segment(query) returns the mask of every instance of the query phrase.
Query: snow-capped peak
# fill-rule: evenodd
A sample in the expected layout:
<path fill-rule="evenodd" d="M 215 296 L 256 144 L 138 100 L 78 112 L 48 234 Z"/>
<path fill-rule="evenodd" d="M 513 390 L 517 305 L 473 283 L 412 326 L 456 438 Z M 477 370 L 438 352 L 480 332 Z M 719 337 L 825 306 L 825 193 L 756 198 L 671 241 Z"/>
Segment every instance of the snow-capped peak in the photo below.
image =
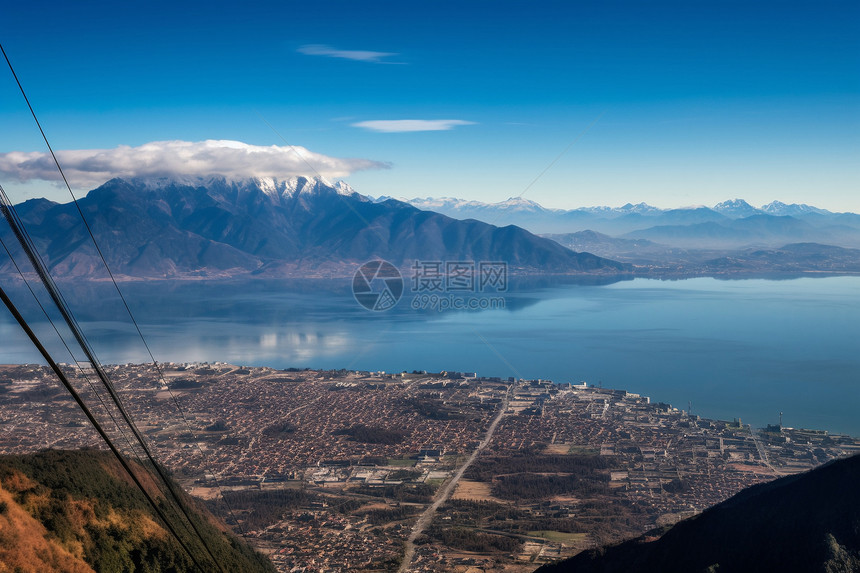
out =
<path fill-rule="evenodd" d="M 579 211 L 608 216 L 619 216 L 633 213 L 640 214 L 649 214 L 659 212 L 661 210 L 646 203 L 642 202 L 636 204 L 628 203 L 620 207 L 597 206 L 589 207 L 582 207 L 575 210 Z"/>
<path fill-rule="evenodd" d="M 480 201 L 468 200 L 450 197 L 441 197 L 437 198 L 431 197 L 417 197 L 410 199 L 399 199 L 421 209 L 431 209 L 450 208 L 457 209 L 467 207 L 480 207 L 489 205 Z"/>
<path fill-rule="evenodd" d="M 622 211 L 630 213 L 636 213 L 640 214 L 653 213 L 660 211 L 657 207 L 652 206 L 644 202 L 641 202 L 636 204 L 628 203 L 617 209 L 618 211 Z"/>
<path fill-rule="evenodd" d="M 335 193 L 339 195 L 350 196 L 358 193 L 347 183 L 341 180 L 331 184 L 319 176 L 311 178 L 300 176 L 280 181 L 274 178 L 266 177 L 259 177 L 252 179 L 262 191 L 269 196 L 286 198 L 301 195 L 315 195 L 329 193 Z"/>
<path fill-rule="evenodd" d="M 278 187 L 276 179 L 272 177 L 258 177 L 254 179 L 259 187 L 266 195 L 273 196 L 278 196 Z"/>
<path fill-rule="evenodd" d="M 512 197 L 504 201 L 499 202 L 492 205 L 493 206 L 505 209 L 519 211 L 542 211 L 545 209 L 540 204 L 534 201 L 517 196 L 519 197 Z"/>
<path fill-rule="evenodd" d="M 244 177 L 226 177 L 221 175 L 199 176 L 172 176 L 161 176 L 137 177 L 127 180 L 131 183 L 143 189 L 152 190 L 159 190 L 174 186 L 183 186 L 213 188 L 224 187 L 249 191 L 258 190 L 275 200 L 292 197 L 299 195 L 335 193 L 340 195 L 349 196 L 357 195 L 362 198 L 348 183 L 341 181 L 330 183 L 320 177 L 310 177 L 298 176 L 285 179 L 264 176 Z"/>
<path fill-rule="evenodd" d="M 341 180 L 334 183 L 333 187 L 339 194 L 348 196 L 357 192 L 349 184 Z"/>
<path fill-rule="evenodd" d="M 805 204 L 788 204 L 775 200 L 762 206 L 760 210 L 770 215 L 785 216 L 794 216 L 812 213 L 821 214 L 829 214 L 832 212 Z"/>
<path fill-rule="evenodd" d="M 729 217 L 740 218 L 760 214 L 760 210 L 754 207 L 742 199 L 736 199 L 720 202 L 713 207 L 713 210 Z"/>

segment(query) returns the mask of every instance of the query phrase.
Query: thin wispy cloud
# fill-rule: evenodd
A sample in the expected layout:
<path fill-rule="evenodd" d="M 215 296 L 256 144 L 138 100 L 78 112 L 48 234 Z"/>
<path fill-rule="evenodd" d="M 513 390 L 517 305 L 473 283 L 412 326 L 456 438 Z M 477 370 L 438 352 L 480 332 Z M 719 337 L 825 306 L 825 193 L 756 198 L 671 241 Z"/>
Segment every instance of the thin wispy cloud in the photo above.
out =
<path fill-rule="evenodd" d="M 404 119 L 402 120 L 376 120 L 364 121 L 351 124 L 352 126 L 378 132 L 389 133 L 415 132 L 428 131 L 447 131 L 459 126 L 472 125 L 476 122 L 456 119 L 439 119 L 435 120 L 413 119 Z"/>
<path fill-rule="evenodd" d="M 328 178 L 345 177 L 356 171 L 389 168 L 387 163 L 357 158 L 337 158 L 314 152 L 300 146 L 258 146 L 230 140 L 209 140 L 197 142 L 175 140 L 151 142 L 135 147 L 121 145 L 112 149 L 56 150 L 57 158 L 67 177 L 76 185 L 98 185 L 114 177 L 142 177 L 223 175 L 228 178 L 267 177 L 285 178 L 302 175 L 311 176 L 317 173 Z M 24 182 L 35 180 L 58 182 L 62 179 L 49 153 L 41 152 L 14 152 L 0 153 L 0 173 Z"/>
<path fill-rule="evenodd" d="M 374 63 L 398 63 L 387 61 L 386 58 L 399 55 L 395 53 L 362 50 L 341 50 L 328 45 L 320 44 L 309 44 L 301 46 L 297 50 L 298 52 L 306 55 L 319 56 L 344 59 Z"/>

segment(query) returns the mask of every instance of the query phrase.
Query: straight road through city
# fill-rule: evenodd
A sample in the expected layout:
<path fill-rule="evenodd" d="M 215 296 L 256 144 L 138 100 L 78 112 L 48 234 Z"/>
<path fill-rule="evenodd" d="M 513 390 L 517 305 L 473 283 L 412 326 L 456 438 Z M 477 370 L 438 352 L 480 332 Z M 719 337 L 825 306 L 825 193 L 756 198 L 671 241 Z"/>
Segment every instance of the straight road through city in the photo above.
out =
<path fill-rule="evenodd" d="M 507 392 L 498 412 L 488 428 L 482 440 L 468 458 L 455 472 L 452 478 L 436 496 L 434 501 L 420 516 L 414 526 L 407 540 L 404 556 L 398 573 L 406 573 L 411 565 L 415 550 L 415 541 L 432 521 L 434 515 L 438 508 L 450 498 L 459 480 L 479 455 L 489 444 L 495 431 L 507 410 L 512 388 Z"/>

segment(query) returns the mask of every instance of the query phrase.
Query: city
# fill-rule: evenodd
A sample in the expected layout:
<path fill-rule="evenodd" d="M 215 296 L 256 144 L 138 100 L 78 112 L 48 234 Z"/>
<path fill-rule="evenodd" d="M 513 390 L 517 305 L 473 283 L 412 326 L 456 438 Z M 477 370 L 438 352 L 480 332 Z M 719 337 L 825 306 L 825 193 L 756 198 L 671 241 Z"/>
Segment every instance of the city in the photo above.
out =
<path fill-rule="evenodd" d="M 813 468 L 830 460 L 860 452 L 860 439 L 814 430 L 772 426 L 758 430 L 740 421 L 708 420 L 634 393 L 576 383 L 479 377 L 475 373 L 284 370 L 207 363 L 162 365 L 163 381 L 150 365 L 109 366 L 112 381 L 160 460 L 193 496 L 200 498 L 283 571 L 526 571 L 588 548 L 634 536 L 693 515 L 750 485 Z M 100 447 L 99 440 L 44 367 L 30 365 L 0 366 L 0 452 L 21 453 L 47 448 Z"/>

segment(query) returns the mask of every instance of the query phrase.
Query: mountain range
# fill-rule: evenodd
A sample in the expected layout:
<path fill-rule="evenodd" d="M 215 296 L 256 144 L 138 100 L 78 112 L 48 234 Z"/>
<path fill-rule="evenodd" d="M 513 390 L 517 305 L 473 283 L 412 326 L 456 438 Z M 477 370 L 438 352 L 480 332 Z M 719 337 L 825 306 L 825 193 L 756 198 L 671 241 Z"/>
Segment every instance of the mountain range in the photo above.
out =
<path fill-rule="evenodd" d="M 114 274 L 122 278 L 211 277 L 230 276 L 350 276 L 359 264 L 379 257 L 405 269 L 417 261 L 505 261 L 510 273 L 625 273 L 631 266 L 586 253 L 576 253 L 549 239 L 542 238 L 513 225 L 502 227 L 474 220 L 458 220 L 394 200 L 375 201 L 358 193 L 344 183 L 328 184 L 321 180 L 301 177 L 283 181 L 267 178 L 232 180 L 217 176 L 192 178 L 113 179 L 91 191 L 77 202 Z M 96 278 L 103 276 L 98 252 L 94 249 L 74 203 L 60 204 L 44 199 L 32 199 L 15 207 L 52 273 L 58 276 Z"/>
<path fill-rule="evenodd" d="M 645 204 L 554 211 L 522 198 L 491 204 L 447 198 L 404 201 L 361 195 L 344 182 L 329 184 L 320 179 L 299 177 L 286 180 L 267 178 L 228 179 L 221 176 L 111 179 L 75 203 L 65 204 L 34 198 L 15 207 L 54 276 L 95 279 L 108 277 L 76 209 L 80 206 L 114 275 L 121 279 L 259 277 L 327 278 L 351 276 L 359 265 L 372 259 L 386 259 L 407 274 L 415 261 L 503 261 L 511 274 L 575 274 L 671 276 L 860 272 L 860 214 L 831 212 L 811 206 L 773 202 L 758 209 L 739 199 L 704 207 L 664 210 Z M 0 236 L 8 246 L 15 244 L 6 226 L 0 226 Z M 549 228 L 565 228 L 565 233 L 533 234 Z M 0 270 L 13 271 L 10 262 L 1 262 Z"/>
<path fill-rule="evenodd" d="M 589 230 L 572 233 L 544 235 L 575 251 L 585 251 L 634 265 L 634 272 L 638 274 L 655 274 L 681 276 L 747 275 L 796 274 L 804 273 L 855 274 L 860 273 L 860 250 L 812 242 L 790 243 L 777 247 L 753 247 L 727 248 L 680 246 L 673 246 L 644 239 L 618 238 Z"/>
<path fill-rule="evenodd" d="M 619 207 L 585 207 L 569 210 L 545 208 L 536 202 L 521 198 L 513 198 L 497 203 L 486 203 L 450 198 L 414 198 L 406 202 L 422 209 L 429 209 L 459 219 L 477 219 L 500 225 L 514 224 L 539 234 L 562 234 L 590 230 L 612 236 L 656 241 L 674 246 L 702 248 L 733 248 L 747 246 L 779 246 L 794 242 L 814 242 L 860 249 L 860 215 L 852 213 L 836 213 L 804 204 L 787 204 L 775 201 L 757 208 L 741 199 L 725 201 L 711 207 L 702 206 L 672 209 L 662 209 L 643 203 L 629 204 Z"/>

